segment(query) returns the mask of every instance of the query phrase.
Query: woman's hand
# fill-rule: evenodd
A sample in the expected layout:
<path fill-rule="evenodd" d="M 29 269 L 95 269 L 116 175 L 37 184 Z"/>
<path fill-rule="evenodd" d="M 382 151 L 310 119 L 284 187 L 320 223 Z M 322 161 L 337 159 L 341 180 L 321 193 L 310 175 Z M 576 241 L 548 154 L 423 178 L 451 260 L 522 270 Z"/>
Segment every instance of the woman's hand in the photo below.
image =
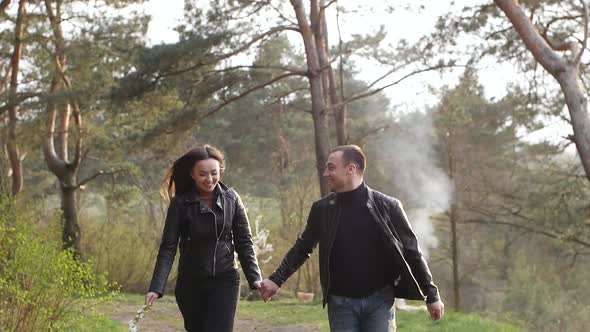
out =
<path fill-rule="evenodd" d="M 152 305 L 155 300 L 159 297 L 159 294 L 154 292 L 148 292 L 145 297 L 145 305 Z"/>

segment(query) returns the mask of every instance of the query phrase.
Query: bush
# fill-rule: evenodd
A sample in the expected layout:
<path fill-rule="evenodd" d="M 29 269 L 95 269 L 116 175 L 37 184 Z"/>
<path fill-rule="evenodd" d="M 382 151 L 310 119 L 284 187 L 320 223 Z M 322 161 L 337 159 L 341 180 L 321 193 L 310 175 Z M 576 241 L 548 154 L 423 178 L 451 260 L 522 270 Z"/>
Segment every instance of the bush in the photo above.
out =
<path fill-rule="evenodd" d="M 572 267 L 568 272 L 568 267 L 559 267 L 548 264 L 537 266 L 520 257 L 517 261 L 510 277 L 508 290 L 502 306 L 503 311 L 514 318 L 525 323 L 534 331 L 587 331 L 590 327 L 590 308 L 588 304 L 589 293 L 587 288 L 581 287 L 586 281 L 587 276 L 583 268 L 577 269 Z"/>
<path fill-rule="evenodd" d="M 26 331 L 59 330 L 63 329 L 85 316 L 90 308 L 97 303 L 108 299 L 116 294 L 111 290 L 104 276 L 95 276 L 91 262 L 83 262 L 68 250 L 63 250 L 59 236 L 58 222 L 54 222 L 48 229 L 32 226 L 36 223 L 34 218 L 18 212 L 9 198 L 3 195 L 0 199 L 0 249 L 0 323 L 1 331 Z"/>

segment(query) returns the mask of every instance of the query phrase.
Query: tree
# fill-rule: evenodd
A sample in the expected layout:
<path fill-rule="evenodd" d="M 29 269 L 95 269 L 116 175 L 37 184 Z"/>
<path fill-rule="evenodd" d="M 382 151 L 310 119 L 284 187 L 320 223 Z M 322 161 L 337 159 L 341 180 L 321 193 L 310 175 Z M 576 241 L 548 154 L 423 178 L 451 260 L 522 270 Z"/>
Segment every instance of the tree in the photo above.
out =
<path fill-rule="evenodd" d="M 96 177 L 108 173 L 101 170 L 80 180 L 78 175 L 82 161 L 89 151 L 84 149 L 83 138 L 89 134 L 82 125 L 82 113 L 100 110 L 104 107 L 104 98 L 109 88 L 105 81 L 112 81 L 114 76 L 126 70 L 123 65 L 129 58 L 118 44 L 125 44 L 117 40 L 126 39 L 127 46 L 132 45 L 131 41 L 137 37 L 137 31 L 145 30 L 144 25 L 136 23 L 142 20 L 141 16 L 125 20 L 104 14 L 105 3 L 99 3 L 91 10 L 75 1 L 42 1 L 43 6 L 31 7 L 32 11 L 19 28 L 27 32 L 26 43 L 17 44 L 13 56 L 12 66 L 14 83 L 11 87 L 9 103 L 1 108 L 10 112 L 19 106 L 23 120 L 20 125 L 27 130 L 22 134 L 36 139 L 31 144 L 40 143 L 47 166 L 57 179 L 60 191 L 64 225 L 62 238 L 66 247 L 71 247 L 80 255 L 80 231 L 77 214 L 77 191 Z M 29 66 L 19 68 L 17 60 L 21 53 Z M 16 74 L 28 83 L 17 90 Z M 64 32 L 63 24 L 73 24 L 75 28 Z M 43 120 L 45 129 L 39 130 L 39 125 Z M 95 52 L 87 52 L 91 44 Z M 19 5 L 19 11 L 25 3 L 21 1 Z M 126 4 L 121 2 L 115 6 L 122 6 Z"/>
<path fill-rule="evenodd" d="M 26 0 L 20 0 L 18 7 L 17 17 L 15 25 L 14 43 L 14 47 L 10 63 L 11 74 L 8 104 L 8 132 L 6 146 L 11 166 L 12 180 L 12 194 L 16 195 L 23 189 L 23 177 L 21 157 L 18 150 L 16 128 L 17 130 L 17 98 L 19 70 L 22 50 L 23 46 L 25 12 L 26 4 Z"/>
<path fill-rule="evenodd" d="M 590 180 L 590 118 L 588 114 L 588 103 L 579 78 L 579 69 L 581 60 L 587 45 L 588 31 L 588 9 L 585 1 L 581 1 L 582 9 L 581 13 L 583 24 L 582 28 L 584 36 L 579 48 L 575 42 L 568 45 L 567 50 L 571 51 L 573 57 L 563 58 L 558 55 L 558 47 L 546 42 L 519 5 L 513 0 L 495 0 L 496 5 L 504 12 L 521 38 L 526 47 L 534 57 L 560 84 L 570 115 L 570 121 L 573 131 L 572 140 L 576 147 L 588 180 Z"/>
<path fill-rule="evenodd" d="M 168 88 L 176 91 L 182 105 L 171 110 L 170 114 L 146 134 L 150 142 L 164 133 L 177 133 L 197 127 L 207 118 L 250 95 L 286 80 L 301 78 L 307 79 L 309 86 L 308 92 L 311 103 L 310 112 L 312 119 L 317 172 L 322 194 L 326 194 L 328 189 L 322 175 L 331 143 L 326 116 L 331 109 L 336 123 L 334 136 L 339 145 L 349 141 L 347 105 L 355 101 L 369 97 L 402 81 L 406 78 L 425 71 L 444 68 L 450 64 L 439 62 L 421 68 L 403 76 L 395 82 L 378 87 L 377 83 L 400 69 L 418 61 L 420 52 L 416 50 L 406 50 L 390 57 L 388 64 L 392 69 L 362 90 L 343 96 L 345 82 L 336 83 L 331 65 L 333 61 L 345 52 L 349 55 L 360 50 L 362 55 L 374 53 L 382 58 L 391 53 L 371 51 L 377 49 L 385 34 L 383 29 L 370 36 L 355 35 L 345 43 L 341 41 L 336 52 L 328 45 L 326 11 L 335 1 L 326 2 L 314 0 L 309 2 L 309 10 L 305 9 L 304 1 L 292 1 L 290 11 L 285 10 L 285 3 L 249 1 L 226 3 L 211 1 L 211 7 L 208 11 L 188 5 L 185 13 L 186 25 L 180 26 L 181 40 L 176 45 L 158 45 L 147 50 L 145 60 L 138 64 L 138 70 L 124 80 L 120 90 L 122 96 L 141 97 L 143 93 Z M 232 65 L 232 60 L 239 54 L 247 54 L 253 48 L 260 48 L 275 36 L 294 31 L 301 35 L 306 62 L 295 66 L 278 63 L 261 65 L 247 64 Z M 270 74 L 265 81 L 253 81 L 249 79 L 253 72 Z M 267 15 L 267 22 L 260 22 L 255 18 Z M 346 70 L 341 66 L 340 77 L 342 82 Z M 399 59 L 404 59 L 402 64 L 397 63 Z M 337 91 L 339 86 L 341 92 L 339 97 Z M 284 97 L 290 95 L 286 91 Z"/>
<path fill-rule="evenodd" d="M 539 114 L 557 116 L 568 122 L 574 133 L 565 137 L 569 141 L 575 145 L 586 176 L 590 178 L 590 123 L 586 101 L 588 73 L 585 52 L 588 28 L 588 10 L 585 2 L 535 1 L 518 2 L 513 0 L 497 0 L 493 4 L 471 5 L 464 7 L 460 13 L 450 12 L 439 19 L 436 32 L 431 39 L 427 38 L 422 42 L 430 44 L 433 52 L 438 52 L 455 57 L 467 54 L 456 48 L 459 36 L 466 34 L 482 38 L 475 41 L 476 47 L 471 47 L 461 44 L 463 50 L 467 49 L 474 64 L 483 59 L 490 58 L 504 62 L 511 62 L 525 74 L 525 78 L 521 84 L 528 86 L 528 92 L 534 102 L 531 107 L 536 108 Z M 562 115 L 564 103 L 569 111 L 569 118 Z M 545 72 L 551 76 L 551 81 L 545 78 Z"/>

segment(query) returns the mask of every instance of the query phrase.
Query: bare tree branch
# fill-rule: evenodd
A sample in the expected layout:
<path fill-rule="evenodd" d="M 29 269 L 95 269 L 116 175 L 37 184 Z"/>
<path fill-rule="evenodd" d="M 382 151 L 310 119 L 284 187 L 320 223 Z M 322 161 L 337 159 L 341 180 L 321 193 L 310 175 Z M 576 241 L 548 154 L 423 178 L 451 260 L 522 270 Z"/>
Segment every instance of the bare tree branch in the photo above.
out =
<path fill-rule="evenodd" d="M 323 11 L 327 8 L 334 3 L 337 3 L 337 0 L 332 0 L 330 1 L 326 4 L 320 7 L 320 14 L 321 16 L 321 11 Z"/>
<path fill-rule="evenodd" d="M 582 43 L 582 46 L 575 58 L 574 63 L 577 67 L 578 66 L 580 62 L 585 49 L 587 44 L 588 34 L 588 8 L 585 0 L 581 0 L 582 5 L 583 9 L 584 34 L 584 35 Z"/>
<path fill-rule="evenodd" d="M 492 220 L 470 219 L 463 222 L 466 223 L 481 224 L 490 225 L 501 225 L 513 227 L 521 229 L 526 230 L 531 233 L 543 235 L 551 238 L 558 239 L 563 241 L 575 243 L 590 248 L 590 242 L 584 239 L 581 239 L 572 234 L 556 233 L 550 230 L 539 229 L 535 227 L 506 221 Z"/>
<path fill-rule="evenodd" d="M 79 183 L 75 186 L 71 188 L 73 189 L 77 189 L 82 187 L 83 186 L 87 183 L 95 179 L 99 176 L 104 175 L 109 175 L 114 176 L 114 175 L 126 172 L 128 170 L 122 169 L 121 169 L 113 171 L 109 172 L 102 171 L 102 170 L 78 182 Z"/>
<path fill-rule="evenodd" d="M 240 65 L 238 66 L 234 66 L 205 72 L 205 74 L 226 72 L 241 69 L 265 70 L 280 70 L 286 72 L 291 73 L 295 75 L 306 76 L 308 75 L 307 71 L 295 68 L 291 68 L 278 66 L 269 66 L 247 65 Z"/>
<path fill-rule="evenodd" d="M 347 98 L 345 98 L 342 104 L 347 104 L 352 102 L 356 100 L 371 96 L 380 92 L 394 85 L 398 84 L 404 80 L 415 75 L 426 72 L 445 68 L 456 67 L 464 67 L 463 65 L 445 64 L 441 64 L 443 65 L 438 65 L 430 67 L 417 70 L 412 72 L 405 75 L 399 79 L 391 83 L 373 90 L 357 94 Z M 383 78 L 379 78 L 380 81 Z"/>
<path fill-rule="evenodd" d="M 306 87 L 302 88 L 296 88 L 276 96 L 272 96 L 273 99 L 267 103 L 267 105 L 271 105 L 275 104 L 281 100 L 282 99 L 296 92 L 302 91 L 306 91 L 309 89 Z"/>
<path fill-rule="evenodd" d="M 273 83 L 290 76 L 295 76 L 300 74 L 298 73 L 285 73 L 287 74 L 280 75 L 270 80 L 257 85 L 225 101 L 208 112 L 199 118 L 200 121 L 212 115 L 224 107 L 255 91 L 263 88 Z"/>
<path fill-rule="evenodd" d="M 10 101 L 4 105 L 0 106 L 0 115 L 12 107 L 15 107 L 19 105 L 26 100 L 44 95 L 43 93 L 19 93 Z"/>
<path fill-rule="evenodd" d="M 275 6 L 272 3 L 272 1 L 269 1 L 268 4 L 270 7 L 278 13 L 279 17 L 287 22 L 291 23 L 293 26 L 297 26 L 297 22 L 291 20 L 284 16 L 282 12 Z"/>
<path fill-rule="evenodd" d="M 355 135 L 354 139 L 351 139 L 352 142 L 363 142 L 364 140 L 372 135 L 375 135 L 383 131 L 392 127 L 392 123 L 388 122 L 387 124 L 379 126 L 380 127 L 372 128 L 368 129 L 356 135 Z"/>

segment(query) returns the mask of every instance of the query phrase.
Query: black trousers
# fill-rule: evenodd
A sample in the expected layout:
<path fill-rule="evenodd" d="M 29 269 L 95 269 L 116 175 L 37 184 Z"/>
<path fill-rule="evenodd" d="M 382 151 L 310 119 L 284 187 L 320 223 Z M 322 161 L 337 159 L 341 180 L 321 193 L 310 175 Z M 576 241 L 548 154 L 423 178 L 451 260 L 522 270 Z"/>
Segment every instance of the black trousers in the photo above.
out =
<path fill-rule="evenodd" d="M 232 332 L 239 295 L 240 274 L 236 269 L 210 278 L 189 278 L 179 277 L 175 291 L 176 300 L 183 317 L 185 329 L 190 332 L 210 331 L 221 332 Z"/>

